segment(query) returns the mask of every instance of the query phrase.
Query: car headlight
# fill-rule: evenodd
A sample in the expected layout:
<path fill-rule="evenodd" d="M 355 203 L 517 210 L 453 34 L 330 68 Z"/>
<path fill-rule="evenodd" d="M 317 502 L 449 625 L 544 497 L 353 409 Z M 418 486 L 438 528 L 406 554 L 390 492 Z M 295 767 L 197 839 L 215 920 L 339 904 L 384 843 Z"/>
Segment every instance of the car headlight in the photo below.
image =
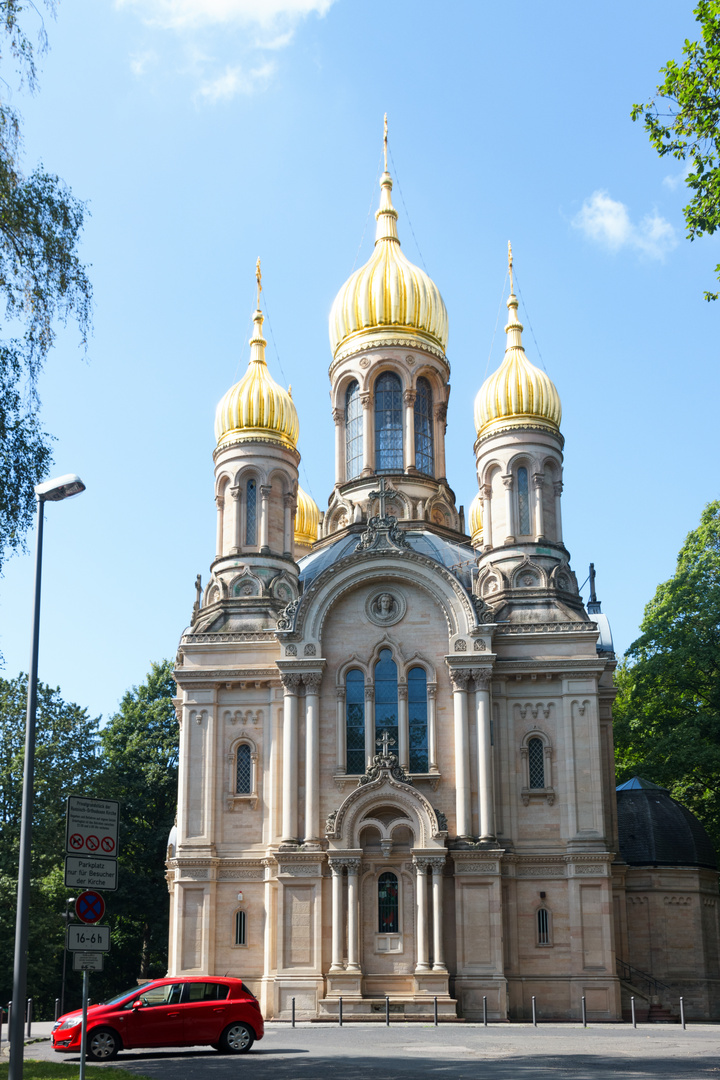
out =
<path fill-rule="evenodd" d="M 53 1030 L 56 1031 L 61 1031 L 69 1029 L 81 1025 L 81 1018 L 70 1018 L 55 1026 Z"/>

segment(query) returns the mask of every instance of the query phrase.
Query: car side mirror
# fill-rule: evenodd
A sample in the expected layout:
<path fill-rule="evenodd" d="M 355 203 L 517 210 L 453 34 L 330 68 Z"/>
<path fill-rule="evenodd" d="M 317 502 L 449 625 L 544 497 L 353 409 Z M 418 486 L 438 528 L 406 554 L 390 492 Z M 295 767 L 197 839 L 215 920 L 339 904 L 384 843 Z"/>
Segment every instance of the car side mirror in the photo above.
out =
<path fill-rule="evenodd" d="M 140 998 L 134 1000 L 131 1007 L 135 1010 L 144 1007 L 145 1002 Z"/>

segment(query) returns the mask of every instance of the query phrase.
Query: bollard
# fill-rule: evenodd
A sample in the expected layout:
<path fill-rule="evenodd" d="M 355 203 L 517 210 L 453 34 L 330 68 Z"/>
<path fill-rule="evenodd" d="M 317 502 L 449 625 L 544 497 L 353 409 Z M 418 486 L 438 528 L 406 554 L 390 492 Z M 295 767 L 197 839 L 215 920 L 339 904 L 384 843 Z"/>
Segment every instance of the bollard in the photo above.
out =
<path fill-rule="evenodd" d="M 484 1026 L 488 1027 L 487 999 L 487 997 L 483 996 L 483 1022 Z"/>
<path fill-rule="evenodd" d="M 339 1021 L 339 1026 L 343 1026 L 343 1009 L 342 996 L 339 996 L 339 1011 L 338 1015 Z"/>
<path fill-rule="evenodd" d="M 386 995 L 385 1003 L 386 1007 L 385 1012 L 386 1010 L 386 1026 L 390 1026 L 390 1008 L 389 997 L 390 996 Z"/>
<path fill-rule="evenodd" d="M 0 1005 L 0 1049 L 2 1045 L 2 1032 L 4 1016 L 4 1010 Z"/>
<path fill-rule="evenodd" d="M 635 997 L 631 995 L 631 1016 L 633 1029 L 637 1027 L 636 1021 L 635 1006 Z"/>
<path fill-rule="evenodd" d="M 28 997 L 27 1004 L 27 1010 L 26 1019 L 27 1023 L 26 1034 L 28 1039 L 31 1038 L 32 1013 L 33 1009 L 33 999 Z"/>
<path fill-rule="evenodd" d="M 686 1027 L 684 1009 L 684 1000 L 682 996 L 680 998 L 680 1012 L 681 1024 L 684 1031 Z"/>
<path fill-rule="evenodd" d="M 434 998 L 434 1026 L 438 1027 L 438 1010 L 437 995 Z"/>
<path fill-rule="evenodd" d="M 583 1026 L 587 1028 L 586 997 L 582 995 L 582 1018 Z"/>
<path fill-rule="evenodd" d="M 295 1025 L 295 997 L 292 997 L 291 1002 L 292 1000 L 292 1026 L 294 1029 Z"/>
<path fill-rule="evenodd" d="M 9 1001 L 7 1007 L 8 1018 L 7 1029 L 7 1038 L 9 1044 L 11 1040 L 11 1034 L 12 1026 L 11 1022 L 12 1018 L 12 1001 Z"/>
<path fill-rule="evenodd" d="M 56 1022 L 60 1015 L 59 1011 L 60 1003 L 60 999 L 56 997 L 55 1001 L 55 1005 L 54 1018 Z"/>
<path fill-rule="evenodd" d="M 537 1027 L 536 1004 L 536 997 L 532 995 L 532 1018 L 533 1026 Z"/>

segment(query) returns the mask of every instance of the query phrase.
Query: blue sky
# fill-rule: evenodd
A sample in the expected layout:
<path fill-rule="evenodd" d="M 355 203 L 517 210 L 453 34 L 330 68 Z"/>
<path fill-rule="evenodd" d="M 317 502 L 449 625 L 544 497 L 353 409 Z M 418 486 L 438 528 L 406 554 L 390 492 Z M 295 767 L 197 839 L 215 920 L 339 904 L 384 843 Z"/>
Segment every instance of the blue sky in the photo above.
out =
<path fill-rule="evenodd" d="M 292 386 L 300 418 L 301 482 L 323 509 L 332 488 L 333 428 L 329 402 L 327 317 L 336 291 L 371 252 L 385 110 L 389 114 L 391 162 L 403 249 L 437 281 L 449 310 L 452 387 L 448 420 L 448 478 L 466 508 L 476 492 L 471 404 L 484 376 L 502 360 L 507 240 L 513 243 L 527 354 L 550 373 L 562 397 L 565 456 L 564 536 L 580 582 L 591 559 L 619 652 L 629 646 L 657 583 L 671 575 L 682 539 L 717 493 L 717 307 L 702 301 L 719 257 L 716 239 L 684 240 L 682 165 L 658 159 L 629 109 L 652 94 L 661 68 L 696 31 L 689 2 L 607 3 L 350 0 L 61 0 L 36 97 L 13 96 L 25 119 L 26 158 L 60 174 L 91 210 L 82 248 L 95 287 L 95 332 L 85 361 L 72 329 L 62 333 L 41 381 L 44 423 L 56 435 L 54 475 L 77 471 L 87 484 L 86 494 L 47 510 L 40 677 L 95 714 L 111 715 L 126 688 L 142 681 L 151 661 L 173 655 L 193 604 L 195 574 L 206 576 L 214 552 L 213 423 L 216 401 L 246 368 L 257 255 L 262 257 L 269 363 L 276 379 Z M 14 556 L 0 581 L 1 643 L 7 677 L 28 666 L 32 557 Z"/>

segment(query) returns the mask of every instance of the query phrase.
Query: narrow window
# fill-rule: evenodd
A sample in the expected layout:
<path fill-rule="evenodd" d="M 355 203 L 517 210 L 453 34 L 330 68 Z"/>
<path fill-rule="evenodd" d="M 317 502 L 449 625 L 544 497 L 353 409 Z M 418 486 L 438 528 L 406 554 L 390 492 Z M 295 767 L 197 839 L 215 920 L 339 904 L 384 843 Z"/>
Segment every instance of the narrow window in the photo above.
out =
<path fill-rule="evenodd" d="M 353 381 L 349 386 L 346 393 L 346 481 L 352 480 L 361 474 L 363 466 L 363 432 L 362 407 L 358 381 Z"/>
<path fill-rule="evenodd" d="M 398 880 L 395 874 L 385 871 L 378 880 L 378 932 L 383 933 L 399 933 L 399 913 Z"/>
<path fill-rule="evenodd" d="M 245 911 L 239 910 L 235 914 L 235 945 L 246 945 L 246 915 Z"/>
<path fill-rule="evenodd" d="M 540 908 L 537 912 L 537 939 L 538 945 L 550 945 L 549 920 L 549 914 L 548 910 L 544 908 Z"/>
<path fill-rule="evenodd" d="M 257 533 L 257 487 L 256 480 L 251 479 L 247 481 L 246 492 L 246 544 L 253 546 L 257 543 L 256 537 Z"/>
<path fill-rule="evenodd" d="M 518 484 L 519 535 L 529 535 L 530 529 L 529 497 L 528 488 L 528 473 L 526 467 L 520 467 L 517 474 Z"/>
<path fill-rule="evenodd" d="M 534 737 L 529 740 L 528 747 L 529 785 L 530 788 L 541 789 L 545 787 L 544 757 L 544 745 L 540 738 Z"/>
<path fill-rule="evenodd" d="M 245 744 L 241 744 L 237 749 L 236 766 L 236 792 L 239 794 L 252 794 L 252 770 L 251 749 L 249 745 Z"/>
<path fill-rule="evenodd" d="M 402 405 L 402 388 L 400 379 L 397 375 L 387 372 L 379 377 L 375 384 L 375 435 L 376 471 L 403 470 Z"/>
<path fill-rule="evenodd" d="M 432 392 L 429 381 L 423 377 L 417 380 L 417 390 L 414 408 L 414 419 L 416 468 L 422 473 L 433 475 L 434 471 L 433 436 L 432 407 Z"/>
<path fill-rule="evenodd" d="M 361 671 L 354 669 L 347 673 L 346 678 L 346 769 L 348 774 L 363 774 L 365 770 L 364 697 L 364 677 Z"/>
<path fill-rule="evenodd" d="M 381 649 L 379 659 L 375 666 L 374 676 L 375 686 L 375 733 L 376 743 L 386 731 L 395 744 L 391 747 L 392 752 L 397 753 L 398 729 L 398 687 L 397 668 L 389 649 Z"/>
<path fill-rule="evenodd" d="M 408 712 L 409 734 L 409 769 L 411 773 L 426 773 L 429 767 L 428 760 L 427 690 L 427 678 L 425 670 L 419 666 L 410 670 L 408 674 Z"/>

